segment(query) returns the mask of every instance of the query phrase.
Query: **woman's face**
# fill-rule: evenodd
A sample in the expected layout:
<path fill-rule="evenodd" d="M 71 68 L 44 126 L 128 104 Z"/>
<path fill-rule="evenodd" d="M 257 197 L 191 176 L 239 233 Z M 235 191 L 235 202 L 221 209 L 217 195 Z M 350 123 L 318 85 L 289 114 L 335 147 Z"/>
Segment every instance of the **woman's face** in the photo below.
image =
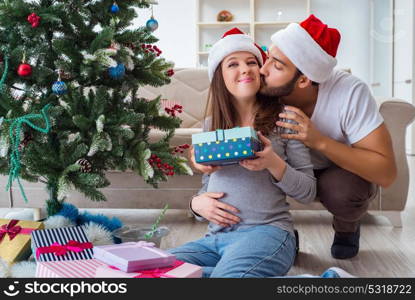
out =
<path fill-rule="evenodd" d="M 256 58 L 252 53 L 244 51 L 239 52 L 234 52 L 223 59 L 222 64 L 222 73 L 226 87 L 231 94 L 237 99 L 242 99 L 254 97 L 260 88 L 260 67 Z"/>

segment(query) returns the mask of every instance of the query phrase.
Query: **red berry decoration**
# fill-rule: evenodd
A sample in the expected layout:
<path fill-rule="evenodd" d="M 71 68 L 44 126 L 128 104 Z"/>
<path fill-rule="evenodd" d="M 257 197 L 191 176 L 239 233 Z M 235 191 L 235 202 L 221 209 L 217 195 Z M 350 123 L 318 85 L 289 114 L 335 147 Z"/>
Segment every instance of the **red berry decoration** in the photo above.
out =
<path fill-rule="evenodd" d="M 41 18 L 34 13 L 30 14 L 27 18 L 28 22 L 31 24 L 32 28 L 35 28 L 39 26 L 40 22 L 40 20 Z"/>
<path fill-rule="evenodd" d="M 21 142 L 18 147 L 18 149 L 20 152 L 27 146 L 29 142 L 33 140 L 32 136 L 29 133 L 25 132 L 24 134 L 24 138 Z"/>
<path fill-rule="evenodd" d="M 181 105 L 175 104 L 174 106 L 170 108 L 166 107 L 165 110 L 169 115 L 174 117 L 176 116 L 176 112 L 178 113 L 182 113 L 182 111 L 183 107 Z"/>
<path fill-rule="evenodd" d="M 170 77 L 174 75 L 175 74 L 173 69 L 169 69 L 166 73 L 168 77 L 169 76 Z"/>
<path fill-rule="evenodd" d="M 23 63 L 19 65 L 17 72 L 19 76 L 23 77 L 27 77 L 31 75 L 32 73 L 32 67 L 28 64 L 27 63 Z"/>
<path fill-rule="evenodd" d="M 158 169 L 166 175 L 169 176 L 173 176 L 174 174 L 174 167 L 170 165 L 167 163 L 162 163 L 161 159 L 156 155 L 154 154 L 152 154 L 150 159 L 148 161 L 153 168 L 157 168 Z"/>
<path fill-rule="evenodd" d="M 189 144 L 181 144 L 183 145 L 175 146 L 173 150 L 175 154 L 176 153 L 184 153 L 184 149 L 185 150 L 191 147 L 190 146 Z"/>
<path fill-rule="evenodd" d="M 157 57 L 161 55 L 162 53 L 162 52 L 156 45 L 146 44 L 141 44 L 141 48 L 143 49 L 145 53 L 154 53 Z"/>
<path fill-rule="evenodd" d="M 124 46 L 130 48 L 132 50 L 136 49 L 135 48 L 135 45 L 132 43 L 124 43 Z"/>

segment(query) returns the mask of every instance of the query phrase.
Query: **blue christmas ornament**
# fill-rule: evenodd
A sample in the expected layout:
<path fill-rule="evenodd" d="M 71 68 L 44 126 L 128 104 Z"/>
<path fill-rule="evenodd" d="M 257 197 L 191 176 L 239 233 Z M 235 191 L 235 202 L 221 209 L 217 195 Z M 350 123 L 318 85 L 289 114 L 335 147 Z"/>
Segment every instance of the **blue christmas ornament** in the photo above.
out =
<path fill-rule="evenodd" d="M 66 84 L 62 81 L 59 80 L 55 82 L 54 83 L 52 86 L 52 91 L 57 95 L 63 95 L 67 93 L 67 88 Z"/>
<path fill-rule="evenodd" d="M 117 80 L 122 78 L 125 74 L 125 68 L 124 64 L 120 63 L 115 67 L 110 67 L 108 70 L 109 76 L 113 79 Z"/>
<path fill-rule="evenodd" d="M 119 12 L 119 10 L 120 10 L 118 5 L 114 2 L 111 6 L 109 10 L 111 13 L 115 13 L 114 14 Z"/>
<path fill-rule="evenodd" d="M 158 26 L 158 21 L 153 18 L 153 15 L 146 23 L 147 30 L 148 29 L 152 31 L 158 30 L 157 29 L 159 25 Z"/>

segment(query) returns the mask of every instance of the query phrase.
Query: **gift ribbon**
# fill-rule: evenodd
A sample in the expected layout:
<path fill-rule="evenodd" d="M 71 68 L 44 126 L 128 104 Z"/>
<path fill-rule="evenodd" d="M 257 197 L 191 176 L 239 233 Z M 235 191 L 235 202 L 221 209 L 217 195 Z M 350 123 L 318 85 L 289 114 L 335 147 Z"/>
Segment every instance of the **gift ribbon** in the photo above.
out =
<path fill-rule="evenodd" d="M 23 227 L 15 225 L 19 222 L 19 220 L 15 220 L 13 219 L 7 224 L 2 225 L 0 228 L 0 243 L 6 235 L 8 235 L 11 242 L 18 234 L 31 234 L 31 232 L 36 229 L 24 228 Z"/>
<path fill-rule="evenodd" d="M 175 278 L 175 276 L 170 275 L 166 273 L 180 266 L 185 263 L 182 261 L 176 260 L 173 265 L 174 266 L 163 268 L 159 268 L 141 271 L 135 276 L 132 278 Z M 114 266 L 109 266 L 109 268 L 116 270 L 120 270 L 120 269 Z"/>
<path fill-rule="evenodd" d="M 136 248 L 143 247 L 150 251 L 151 251 L 159 255 L 159 256 L 166 257 L 169 255 L 165 253 L 154 247 L 155 245 L 154 243 L 150 242 L 142 241 L 138 241 L 140 242 L 129 242 L 116 245 L 112 246 L 107 246 L 103 247 L 104 250 L 109 251 L 116 249 L 132 248 Z"/>
<path fill-rule="evenodd" d="M 154 247 L 156 243 L 143 241 L 139 241 L 137 242 L 128 242 L 112 246 L 106 249 L 112 249 L 116 248 L 117 249 L 124 248 L 124 246 L 129 247 L 133 246 L 134 247 Z"/>
<path fill-rule="evenodd" d="M 68 251 L 73 252 L 79 253 L 86 249 L 90 249 L 93 248 L 93 244 L 89 242 L 81 243 L 77 241 L 71 240 L 64 245 L 62 245 L 58 243 L 54 243 L 50 246 L 43 247 L 37 248 L 36 252 L 36 256 L 38 259 L 41 254 L 43 254 L 52 253 L 58 256 L 62 256 L 66 254 Z"/>

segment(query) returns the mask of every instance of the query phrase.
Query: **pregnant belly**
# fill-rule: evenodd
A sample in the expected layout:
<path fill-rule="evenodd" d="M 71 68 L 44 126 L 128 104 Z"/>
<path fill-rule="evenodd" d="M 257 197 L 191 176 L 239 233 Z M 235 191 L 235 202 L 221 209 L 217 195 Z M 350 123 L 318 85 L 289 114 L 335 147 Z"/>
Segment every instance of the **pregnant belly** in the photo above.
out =
<path fill-rule="evenodd" d="M 285 197 L 282 193 L 280 189 L 271 183 L 270 174 L 266 171 L 261 171 L 257 172 L 247 170 L 239 166 L 229 166 L 215 172 L 210 175 L 209 183 L 207 189 L 208 192 L 224 193 L 224 196 L 218 200 L 220 201 L 229 204 L 240 210 L 242 215 L 257 213 L 261 214 L 268 214 L 275 209 L 278 201 Z"/>

